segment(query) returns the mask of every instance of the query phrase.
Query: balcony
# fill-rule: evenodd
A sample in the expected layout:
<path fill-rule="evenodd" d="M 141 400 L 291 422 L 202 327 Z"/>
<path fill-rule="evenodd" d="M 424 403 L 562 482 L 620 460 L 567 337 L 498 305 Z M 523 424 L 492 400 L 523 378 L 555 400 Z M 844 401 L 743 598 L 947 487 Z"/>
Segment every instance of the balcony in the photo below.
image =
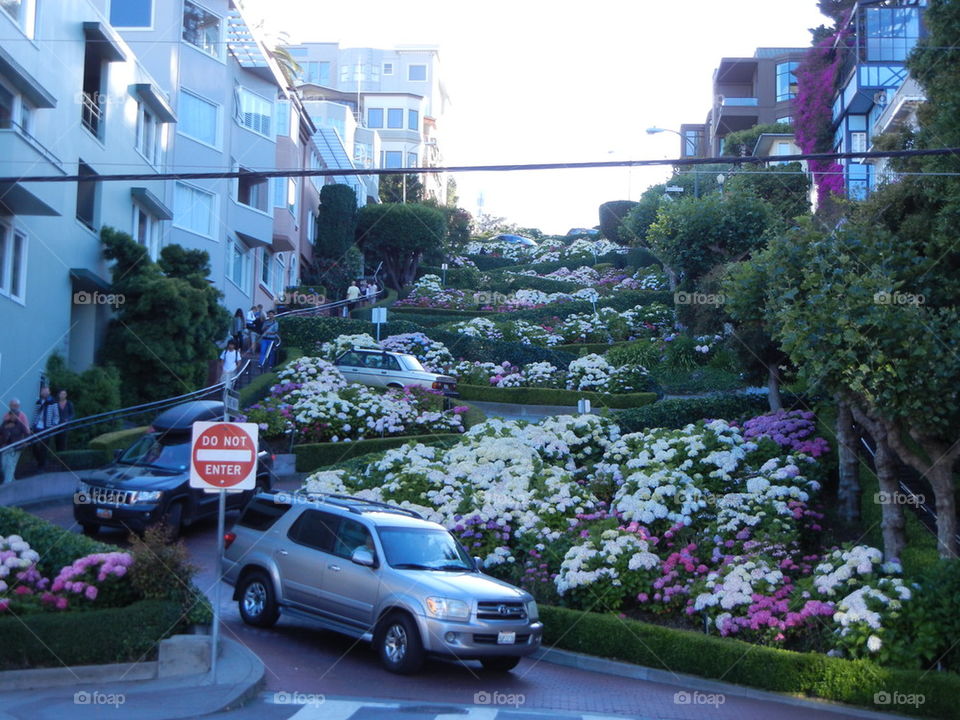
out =
<path fill-rule="evenodd" d="M 85 92 L 82 95 L 82 124 L 90 133 L 99 138 L 103 113 L 103 109 L 98 95 L 94 96 Z"/>
<path fill-rule="evenodd" d="M 723 107 L 757 107 L 759 104 L 759 99 L 755 97 L 722 97 L 720 104 Z"/>

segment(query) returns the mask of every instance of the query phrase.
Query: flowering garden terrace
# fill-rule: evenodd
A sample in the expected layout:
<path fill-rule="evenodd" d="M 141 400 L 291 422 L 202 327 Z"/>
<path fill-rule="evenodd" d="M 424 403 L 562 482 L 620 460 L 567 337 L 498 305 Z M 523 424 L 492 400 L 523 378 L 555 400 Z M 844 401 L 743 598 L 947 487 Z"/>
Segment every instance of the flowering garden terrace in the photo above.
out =
<path fill-rule="evenodd" d="M 943 654 L 952 640 L 931 633 L 925 623 L 953 601 L 915 578 L 906 579 L 898 562 L 883 562 L 881 551 L 860 543 L 836 544 L 823 524 L 821 484 L 828 473 L 822 462 L 830 444 L 815 434 L 815 420 L 809 412 L 781 412 L 736 422 L 703 421 L 678 429 L 653 429 L 624 434 L 613 419 L 591 415 L 551 417 L 538 424 L 490 420 L 469 429 L 453 447 L 433 447 L 412 443 L 368 457 L 351 467 L 314 473 L 305 482 L 306 492 L 348 493 L 413 508 L 454 532 L 489 573 L 527 588 L 543 604 L 594 612 L 614 612 L 617 616 L 755 644 L 907 668 L 929 667 L 934 658 L 950 657 L 948 671 L 960 671 L 960 656 Z"/>

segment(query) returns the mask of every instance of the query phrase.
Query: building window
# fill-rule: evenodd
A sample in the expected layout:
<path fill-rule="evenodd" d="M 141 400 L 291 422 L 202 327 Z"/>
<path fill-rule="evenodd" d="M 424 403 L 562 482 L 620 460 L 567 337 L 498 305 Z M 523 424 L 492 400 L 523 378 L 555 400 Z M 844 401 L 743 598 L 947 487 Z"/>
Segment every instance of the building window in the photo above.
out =
<path fill-rule="evenodd" d="M 403 110 L 400 108 L 390 108 L 387 112 L 387 127 L 390 129 L 403 129 Z"/>
<path fill-rule="evenodd" d="M 235 241 L 231 244 L 229 266 L 229 276 L 232 282 L 246 293 L 247 281 L 249 270 L 250 257 L 247 251 L 240 243 Z"/>
<path fill-rule="evenodd" d="M 237 120 L 241 126 L 266 137 L 271 137 L 271 123 L 273 111 L 273 103 L 266 99 L 243 88 L 237 88 Z"/>
<path fill-rule="evenodd" d="M 291 124 L 290 120 L 291 112 L 291 106 L 289 101 L 283 100 L 278 100 L 275 106 L 276 112 L 277 131 L 278 135 L 288 135 L 290 132 Z"/>
<path fill-rule="evenodd" d="M 793 116 L 784 116 L 783 117 L 779 117 L 775 120 L 778 123 L 793 125 Z"/>
<path fill-rule="evenodd" d="M 177 128 L 178 133 L 216 148 L 218 139 L 219 109 L 217 105 L 187 91 L 181 89 L 179 99 Z"/>
<path fill-rule="evenodd" d="M 185 0 L 184 7 L 182 36 L 183 40 L 209 55 L 219 59 L 221 55 L 221 19 L 196 3 Z"/>
<path fill-rule="evenodd" d="M 798 85 L 795 72 L 800 63 L 797 62 L 777 63 L 776 70 L 776 101 L 781 102 L 793 99 L 796 97 Z"/>
<path fill-rule="evenodd" d="M 287 191 L 287 187 L 286 179 L 282 177 L 272 177 L 273 203 L 273 207 L 278 207 L 282 208 L 286 206 Z"/>
<path fill-rule="evenodd" d="M 403 155 L 401 151 L 384 151 L 383 156 L 383 168 L 399 168 L 403 167 Z"/>
<path fill-rule="evenodd" d="M 278 253 L 273 256 L 271 286 L 271 290 L 274 296 L 278 297 L 283 293 L 285 276 L 285 259 L 283 254 Z"/>
<path fill-rule="evenodd" d="M 408 129 L 419 132 L 419 111 L 410 109 L 412 110 L 408 110 Z"/>
<path fill-rule="evenodd" d="M 76 216 L 79 221 L 92 230 L 96 230 L 97 220 L 97 209 L 100 183 L 92 181 L 81 181 L 77 183 Z M 89 166 L 81 160 L 78 165 L 78 176 L 82 178 L 91 177 L 96 177 L 97 173 Z"/>
<path fill-rule="evenodd" d="M 696 157 L 700 155 L 701 133 L 696 130 L 685 130 L 683 133 L 683 157 Z"/>
<path fill-rule="evenodd" d="M 369 108 L 367 112 L 368 123 L 367 128 L 383 128 L 384 113 L 382 108 Z"/>
<path fill-rule="evenodd" d="M 866 8 L 866 39 L 867 61 L 904 61 L 919 39 L 919 12 L 917 8 L 880 8 Z"/>
<path fill-rule="evenodd" d="M 153 0 L 111 0 L 109 17 L 111 25 L 118 28 L 131 28 L 148 29 L 152 27 L 152 20 Z"/>
<path fill-rule="evenodd" d="M 272 262 L 272 256 L 270 252 L 264 248 L 262 252 L 260 270 L 260 282 L 265 288 L 269 289 L 270 285 L 270 274 Z"/>
<path fill-rule="evenodd" d="M 175 187 L 174 208 L 174 225 L 181 228 L 209 238 L 213 238 L 213 223 L 215 203 L 215 198 L 213 194 L 183 183 L 178 182 Z"/>
<path fill-rule="evenodd" d="M 138 113 L 136 135 L 136 148 L 153 166 L 160 165 L 162 146 L 162 126 L 149 110 L 144 103 L 138 103 Z"/>
<path fill-rule="evenodd" d="M 28 37 L 32 38 L 34 33 L 36 0 L 0 0 L 0 8 L 7 13 Z"/>
<path fill-rule="evenodd" d="M 775 151 L 776 156 L 783 156 L 792 154 L 791 149 L 791 143 L 788 141 L 777 141 Z"/>
<path fill-rule="evenodd" d="M 81 118 L 83 126 L 98 139 L 103 139 L 103 131 L 105 126 L 103 119 L 106 94 L 103 90 L 106 83 L 106 71 L 100 49 L 93 42 L 87 42 L 85 47 L 82 92 L 81 97 Z"/>
<path fill-rule="evenodd" d="M 407 154 L 407 167 L 417 167 L 418 161 L 418 157 L 417 153 L 411 153 L 413 152 Z"/>
<path fill-rule="evenodd" d="M 16 96 L 5 87 L 4 85 L 0 84 L 0 129 L 11 129 L 14 121 Z"/>
<path fill-rule="evenodd" d="M 24 296 L 24 287 L 26 256 L 26 237 L 22 232 L 0 222 L 0 293 L 22 301 Z"/>
<path fill-rule="evenodd" d="M 269 190 L 269 185 L 267 179 L 258 177 L 251 177 L 241 174 L 237 181 L 237 201 L 242 204 L 262 212 L 268 212 L 269 202 L 268 198 Z M 241 167 L 240 173 L 249 172 Z"/>
<path fill-rule="evenodd" d="M 134 228 L 133 236 L 138 243 L 147 249 L 150 259 L 156 261 L 159 255 L 160 223 L 159 219 L 135 203 L 134 208 Z"/>
<path fill-rule="evenodd" d="M 408 65 L 408 81 L 426 81 L 427 77 L 427 66 L 423 64 Z"/>
<path fill-rule="evenodd" d="M 296 218 L 298 202 L 298 184 L 296 178 L 287 178 L 286 205 L 287 208 Z"/>
<path fill-rule="evenodd" d="M 315 214 L 312 212 L 307 212 L 307 219 L 306 236 L 307 240 L 311 245 L 315 243 L 316 237 L 316 223 L 317 219 Z"/>
<path fill-rule="evenodd" d="M 323 165 L 320 156 L 315 152 L 311 151 L 309 159 L 309 169 L 314 170 L 319 170 L 323 169 Z M 315 189 L 319 192 L 324 182 L 324 177 L 319 175 L 311 175 L 310 179 Z"/>
<path fill-rule="evenodd" d="M 867 132 L 851 132 L 850 137 L 850 152 L 866 152 L 867 148 Z"/>
<path fill-rule="evenodd" d="M 330 86 L 330 62 L 324 61 L 306 61 L 301 63 L 300 62 L 301 70 L 299 77 L 302 82 L 326 86 Z"/>
<path fill-rule="evenodd" d="M 393 75 L 394 71 L 393 64 L 392 62 L 384 62 L 382 68 L 382 73 L 384 76 Z"/>

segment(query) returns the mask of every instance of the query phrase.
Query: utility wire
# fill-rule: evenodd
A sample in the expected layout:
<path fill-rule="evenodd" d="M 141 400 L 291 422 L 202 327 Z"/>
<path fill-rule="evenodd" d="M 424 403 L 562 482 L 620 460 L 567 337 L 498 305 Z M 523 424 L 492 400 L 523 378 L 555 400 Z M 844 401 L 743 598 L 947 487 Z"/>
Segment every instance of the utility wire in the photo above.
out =
<path fill-rule="evenodd" d="M 145 181 L 230 179 L 236 178 L 261 179 L 275 178 L 386 175 L 524 171 L 657 166 L 668 165 L 683 167 L 712 164 L 734 165 L 793 162 L 807 160 L 840 160 L 925 157 L 954 155 L 960 157 L 960 148 L 936 148 L 930 149 L 829 153 L 812 153 L 789 155 L 694 158 L 548 163 L 393 168 L 294 169 L 268 170 L 240 170 L 209 172 L 151 173 L 122 173 L 95 175 L 19 176 L 0 177 L 0 184 L 22 182 L 53 183 L 74 182 Z"/>

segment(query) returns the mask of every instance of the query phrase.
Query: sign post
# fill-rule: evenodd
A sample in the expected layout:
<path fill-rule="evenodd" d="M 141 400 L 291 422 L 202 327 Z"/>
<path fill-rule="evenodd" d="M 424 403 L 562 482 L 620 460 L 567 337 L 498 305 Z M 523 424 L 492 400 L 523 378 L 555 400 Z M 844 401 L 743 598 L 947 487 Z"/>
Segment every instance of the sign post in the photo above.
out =
<path fill-rule="evenodd" d="M 190 487 L 219 494 L 218 511 L 218 546 L 216 562 L 216 579 L 213 604 L 213 621 L 211 641 L 211 677 L 215 682 L 219 647 L 221 564 L 224 548 L 225 501 L 227 492 L 239 492 L 255 488 L 258 448 L 258 426 L 254 423 L 208 422 L 194 422 L 192 430 L 190 465 Z"/>
<path fill-rule="evenodd" d="M 376 326 L 376 339 L 379 344 L 380 339 L 381 325 L 382 324 L 387 322 L 387 309 L 384 307 L 372 308 L 372 315 L 371 320 Z"/>
<path fill-rule="evenodd" d="M 442 285 L 445 286 L 445 278 L 446 272 L 448 268 L 448 263 L 442 263 L 441 267 L 442 273 Z"/>
<path fill-rule="evenodd" d="M 591 401 L 588 399 L 579 399 L 578 402 L 578 414 L 587 414 L 591 413 Z"/>

